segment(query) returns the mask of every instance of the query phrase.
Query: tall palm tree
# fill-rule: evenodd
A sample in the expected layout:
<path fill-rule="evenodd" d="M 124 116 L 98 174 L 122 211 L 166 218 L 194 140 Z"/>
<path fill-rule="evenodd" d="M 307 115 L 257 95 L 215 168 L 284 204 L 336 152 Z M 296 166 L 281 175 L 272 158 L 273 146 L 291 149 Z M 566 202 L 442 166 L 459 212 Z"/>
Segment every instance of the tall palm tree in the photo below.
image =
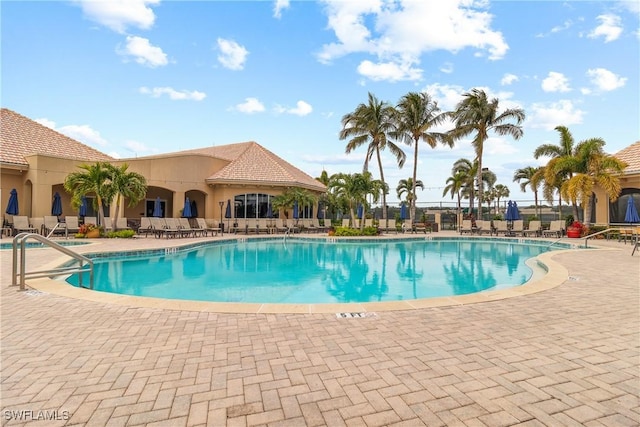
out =
<path fill-rule="evenodd" d="M 460 139 L 474 133 L 475 135 L 472 141 L 478 163 L 476 183 L 478 187 L 478 212 L 481 212 L 482 204 L 482 167 L 484 144 L 489 137 L 489 133 L 493 132 L 501 136 L 510 136 L 517 140 L 524 134 L 521 125 L 525 118 L 525 113 L 523 109 L 517 108 L 507 109 L 499 114 L 499 102 L 497 98 L 489 99 L 484 91 L 476 88 L 467 93 L 463 94 L 463 100 L 458 103 L 455 110 L 451 115 L 454 120 L 455 127 L 450 133 L 454 140 Z M 515 119 L 515 124 L 508 122 Z"/>
<path fill-rule="evenodd" d="M 535 216 L 539 218 L 538 197 L 539 186 L 540 186 L 543 176 L 540 172 L 541 168 L 529 166 L 527 167 L 518 169 L 514 172 L 513 181 L 519 183 L 522 192 L 526 192 L 527 185 L 534 192 Z"/>
<path fill-rule="evenodd" d="M 341 140 L 349 139 L 345 150 L 347 154 L 361 146 L 367 144 L 367 151 L 362 171 L 367 173 L 369 162 L 375 153 L 380 173 L 380 180 L 386 185 L 380 152 L 387 148 L 395 158 L 399 167 L 403 166 L 406 159 L 406 155 L 401 148 L 388 138 L 389 133 L 394 130 L 393 118 L 395 114 L 395 109 L 388 104 L 377 99 L 373 94 L 368 93 L 368 104 L 361 103 L 352 113 L 345 114 L 341 121 L 343 127 L 339 135 Z M 382 216 L 386 220 L 386 195 L 383 191 L 382 198 L 383 205 Z"/>
<path fill-rule="evenodd" d="M 477 173 L 478 163 L 476 160 L 472 162 L 467 159 L 461 158 L 455 162 L 452 168 L 452 175 L 460 174 L 463 180 L 463 184 L 461 188 L 462 195 L 469 200 L 469 214 L 473 213 L 473 208 L 475 196 L 475 177 Z"/>
<path fill-rule="evenodd" d="M 98 212 L 98 222 L 104 225 L 104 214 L 103 207 L 105 203 L 109 204 L 113 197 L 112 186 L 110 185 L 111 165 L 105 162 L 98 162 L 92 165 L 84 164 L 77 166 L 83 171 L 73 172 L 66 177 L 63 185 L 66 191 L 72 195 L 72 206 L 76 209 L 81 205 L 82 196 L 90 194 L 95 194 L 94 207 Z"/>
<path fill-rule="evenodd" d="M 109 176 L 111 188 L 111 192 L 115 199 L 115 208 L 113 225 L 113 229 L 117 230 L 117 221 L 119 214 L 120 206 L 122 202 L 123 198 L 128 200 L 128 206 L 132 207 L 136 205 L 145 198 L 147 191 L 147 186 L 145 177 L 135 172 L 127 172 L 129 166 L 126 163 L 119 167 L 111 165 L 108 166 Z"/>
<path fill-rule="evenodd" d="M 284 192 L 276 196 L 272 200 L 272 204 L 273 208 L 278 210 L 285 209 L 292 209 L 295 203 L 297 202 L 299 207 L 316 205 L 316 197 L 308 190 L 297 187 L 288 187 Z"/>
<path fill-rule="evenodd" d="M 568 159 L 574 155 L 575 143 L 574 139 L 567 126 L 558 126 L 554 129 L 560 133 L 560 141 L 558 145 L 548 144 L 541 145 L 534 150 L 534 158 L 545 157 L 549 157 L 552 159 L 559 158 L 563 158 L 562 164 L 569 164 Z M 555 176 L 545 174 L 546 187 L 547 191 L 557 188 L 559 199 L 559 209 L 561 213 L 562 196 L 560 188 L 564 182 L 572 177 L 573 172 L 570 168 L 565 170 L 558 171 Z M 571 200 L 574 218 L 578 219 L 578 212 L 576 200 Z"/>
<path fill-rule="evenodd" d="M 424 191 L 424 185 L 421 180 L 413 181 L 413 178 L 409 177 L 409 178 L 400 180 L 396 188 L 396 193 L 398 198 L 402 200 L 402 196 L 406 194 L 405 199 L 410 205 L 417 199 L 417 195 L 415 195 L 415 191 L 418 187 Z"/>
<path fill-rule="evenodd" d="M 461 204 L 462 190 L 465 184 L 468 180 L 467 176 L 463 172 L 457 171 L 459 172 L 454 172 L 454 174 L 446 180 L 446 185 L 443 192 L 443 197 L 450 192 L 452 200 L 454 196 L 457 196 L 457 221 L 460 222 L 461 208 Z"/>
<path fill-rule="evenodd" d="M 410 146 L 414 146 L 414 157 L 411 195 L 416 195 L 418 153 L 419 141 L 423 141 L 433 149 L 439 143 L 453 147 L 453 141 L 448 133 L 435 132 L 431 130 L 445 121 L 447 114 L 441 112 L 436 102 L 426 92 L 410 92 L 402 97 L 396 107 L 396 131 L 392 132 L 392 136 Z M 414 197 L 409 202 L 410 220 L 415 221 L 416 201 Z"/>
<path fill-rule="evenodd" d="M 605 142 L 599 138 L 592 138 L 581 142 L 576 146 L 573 157 L 560 157 L 552 159 L 548 164 L 546 174 L 553 175 L 568 170 L 574 171 L 572 177 L 563 183 L 561 190 L 564 196 L 575 200 L 583 206 L 584 212 L 584 224 L 588 228 L 590 224 L 593 201 L 593 189 L 597 184 L 605 191 L 611 201 L 617 200 L 621 191 L 620 176 L 627 164 L 613 156 L 606 154 L 603 149 Z"/>

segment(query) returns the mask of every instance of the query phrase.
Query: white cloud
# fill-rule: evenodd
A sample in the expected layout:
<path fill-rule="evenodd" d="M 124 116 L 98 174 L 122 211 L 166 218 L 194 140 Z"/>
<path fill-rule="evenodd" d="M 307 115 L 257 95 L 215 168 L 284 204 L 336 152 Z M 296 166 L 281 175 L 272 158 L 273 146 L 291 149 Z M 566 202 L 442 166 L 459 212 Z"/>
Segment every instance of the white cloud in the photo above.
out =
<path fill-rule="evenodd" d="M 116 52 L 120 55 L 133 57 L 136 63 L 153 68 L 167 65 L 168 63 L 167 55 L 163 52 L 161 48 L 151 45 L 148 39 L 136 36 L 126 36 L 126 45 L 124 49 L 117 49 Z"/>
<path fill-rule="evenodd" d="M 217 41 L 218 48 L 221 52 L 218 56 L 218 61 L 226 68 L 233 70 L 243 70 L 245 62 L 249 53 L 246 48 L 245 48 L 234 41 L 218 38 Z"/>
<path fill-rule="evenodd" d="M 604 37 L 606 43 L 613 41 L 618 39 L 624 28 L 621 25 L 621 20 L 619 16 L 610 14 L 605 14 L 597 17 L 601 24 L 595 28 L 592 32 L 588 34 L 588 37 L 593 38 Z"/>
<path fill-rule="evenodd" d="M 280 19 L 282 14 L 282 10 L 289 8 L 290 4 L 290 0 L 276 0 L 274 6 L 274 17 Z"/>
<path fill-rule="evenodd" d="M 305 116 L 311 113 L 313 109 L 311 105 L 304 101 L 301 100 L 296 103 L 296 107 L 292 108 L 288 108 L 280 106 L 276 106 L 275 111 L 278 113 L 284 113 L 301 116 Z"/>
<path fill-rule="evenodd" d="M 449 74 L 453 72 L 454 71 L 454 67 L 452 63 L 448 62 L 445 62 L 439 69 L 440 71 L 446 74 Z"/>
<path fill-rule="evenodd" d="M 591 83 L 595 85 L 599 91 L 611 91 L 624 86 L 626 82 L 627 78 L 623 78 L 606 69 L 602 68 L 597 68 L 595 69 L 589 69 L 586 74 L 591 78 Z"/>
<path fill-rule="evenodd" d="M 553 72 L 549 72 L 548 77 L 543 80 L 542 85 L 542 89 L 546 92 L 567 92 L 571 90 L 569 86 L 567 77 L 560 73 L 551 71 Z"/>
<path fill-rule="evenodd" d="M 527 123 L 530 128 L 542 128 L 546 130 L 552 130 L 559 125 L 569 126 L 582 123 L 584 114 L 584 111 L 577 109 L 570 100 L 561 100 L 557 102 L 549 104 L 535 103 L 529 108 Z"/>
<path fill-rule="evenodd" d="M 141 87 L 139 90 L 140 93 L 152 96 L 152 97 L 157 98 L 163 95 L 167 95 L 172 100 L 188 100 L 201 101 L 206 98 L 206 94 L 202 92 L 196 91 L 189 91 L 185 90 L 181 91 L 178 91 L 170 87 L 157 87 L 153 88 Z"/>
<path fill-rule="evenodd" d="M 366 60 L 361 62 L 357 69 L 360 74 L 374 81 L 380 81 L 384 80 L 393 82 L 411 80 L 419 80 L 422 76 L 422 69 L 413 68 L 411 63 L 398 63 L 394 62 L 378 63 L 374 63 L 368 60 Z"/>
<path fill-rule="evenodd" d="M 504 86 L 509 85 L 519 80 L 518 76 L 508 73 L 502 77 L 500 84 Z"/>
<path fill-rule="evenodd" d="M 40 118 L 33 120 L 36 122 L 78 141 L 91 146 L 107 146 L 108 142 L 100 136 L 99 132 L 93 129 L 88 125 L 69 125 L 57 128 L 55 122 L 46 118 Z"/>
<path fill-rule="evenodd" d="M 250 97 L 246 98 L 244 103 L 237 105 L 231 109 L 244 113 L 249 114 L 260 112 L 264 112 L 266 107 L 256 98 Z"/>
<path fill-rule="evenodd" d="M 456 52 L 466 48 L 475 48 L 480 55 L 487 56 L 492 60 L 500 59 L 507 53 L 508 46 L 500 32 L 491 29 L 492 15 L 483 9 L 486 2 L 475 2 L 468 0 L 449 0 L 445 2 L 400 0 L 396 1 L 382 1 L 378 0 L 358 1 L 324 0 L 325 10 L 328 17 L 328 27 L 334 31 L 337 41 L 323 46 L 317 57 L 322 63 L 328 63 L 337 58 L 352 53 L 367 53 L 377 57 L 377 61 L 369 60 L 361 63 L 359 69 L 364 72 L 368 72 L 367 77 L 398 79 L 398 70 L 404 70 L 404 78 L 416 79 L 421 77 L 421 71 L 412 66 L 419 63 L 418 58 L 425 52 L 440 50 Z M 387 68 L 395 68 L 394 72 L 382 70 L 383 66 Z"/>
<path fill-rule="evenodd" d="M 154 148 L 150 147 L 143 143 L 138 141 L 132 140 L 126 140 L 123 145 L 125 149 L 134 153 L 135 155 L 147 153 L 155 153 L 159 151 Z"/>
<path fill-rule="evenodd" d="M 127 27 L 131 26 L 143 29 L 148 29 L 153 26 L 155 19 L 154 11 L 148 6 L 158 4 L 160 0 L 111 0 L 107 1 L 85 0 L 79 0 L 80 5 L 85 15 L 91 20 L 107 27 L 114 31 L 122 34 L 126 32 Z"/>
<path fill-rule="evenodd" d="M 462 100 L 462 94 L 466 91 L 462 86 L 454 85 L 445 85 L 436 83 L 434 84 L 428 85 L 422 90 L 434 98 L 438 102 L 438 106 L 444 111 L 448 111 L 453 110 L 458 102 Z"/>

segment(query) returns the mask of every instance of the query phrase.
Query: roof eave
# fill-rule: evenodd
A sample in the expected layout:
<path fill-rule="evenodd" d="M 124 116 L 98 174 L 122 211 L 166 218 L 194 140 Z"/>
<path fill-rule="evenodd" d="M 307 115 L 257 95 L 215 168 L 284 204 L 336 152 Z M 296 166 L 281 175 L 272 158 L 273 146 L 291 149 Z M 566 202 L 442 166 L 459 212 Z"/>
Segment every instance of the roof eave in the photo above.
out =
<path fill-rule="evenodd" d="M 14 163 L 2 161 L 0 161 L 0 168 L 5 169 L 20 170 L 20 171 L 29 169 L 29 164 L 27 163 Z"/>
<path fill-rule="evenodd" d="M 206 183 L 210 185 L 227 185 L 250 186 L 260 186 L 281 187 L 285 188 L 290 187 L 297 187 L 306 189 L 317 192 L 326 192 L 326 189 L 321 186 L 317 186 L 299 182 L 285 181 L 262 181 L 238 179 L 226 179 L 215 178 L 211 179 L 205 179 Z"/>

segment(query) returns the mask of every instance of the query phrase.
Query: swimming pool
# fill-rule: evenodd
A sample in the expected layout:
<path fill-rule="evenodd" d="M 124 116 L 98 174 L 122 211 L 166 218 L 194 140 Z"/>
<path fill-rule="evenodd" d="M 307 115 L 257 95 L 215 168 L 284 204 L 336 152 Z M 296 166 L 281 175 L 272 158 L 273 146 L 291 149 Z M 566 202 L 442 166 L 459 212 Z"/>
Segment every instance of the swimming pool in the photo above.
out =
<path fill-rule="evenodd" d="M 65 241 L 56 240 L 54 242 L 62 246 L 72 246 L 85 245 L 91 243 L 89 242 L 77 241 L 73 240 Z M 44 248 L 49 247 L 37 242 L 25 242 L 25 248 Z M 11 242 L 4 243 L 4 242 L 0 244 L 0 250 L 7 249 L 13 249 L 13 243 Z"/>
<path fill-rule="evenodd" d="M 94 254 L 94 290 L 128 295 L 202 301 L 258 303 L 302 303 L 307 304 L 397 301 L 460 295 L 519 286 L 528 281 L 533 273 L 524 261 L 550 250 L 548 242 L 536 241 L 533 245 L 521 240 L 444 238 L 444 239 L 353 241 L 317 239 L 253 239 L 211 242 L 181 249 L 112 254 Z M 68 282 L 77 287 L 76 275 L 67 278 Z"/>

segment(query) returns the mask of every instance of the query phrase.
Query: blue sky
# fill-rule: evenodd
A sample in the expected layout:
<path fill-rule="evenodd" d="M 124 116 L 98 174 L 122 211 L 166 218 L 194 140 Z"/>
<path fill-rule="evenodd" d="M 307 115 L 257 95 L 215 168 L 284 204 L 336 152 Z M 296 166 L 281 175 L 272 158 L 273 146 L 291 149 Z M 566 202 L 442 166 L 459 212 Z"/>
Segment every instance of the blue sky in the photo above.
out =
<path fill-rule="evenodd" d="M 514 169 L 542 164 L 546 159 L 534 160 L 532 153 L 539 144 L 559 142 L 556 125 L 567 125 L 577 141 L 594 137 L 604 138 L 607 152 L 614 153 L 639 139 L 640 1 L 488 1 L 484 0 L 410 1 L 343 0 L 339 1 L 197 1 L 123 0 L 95 1 L 2 2 L 2 105 L 120 159 L 253 140 L 315 177 L 324 169 L 329 173 L 362 171 L 365 148 L 347 155 L 339 135 L 342 117 L 367 100 L 368 91 L 393 105 L 408 91 L 427 91 L 445 112 L 454 108 L 462 94 L 477 86 L 500 100 L 501 107 L 523 107 L 527 116 L 522 140 L 493 136 L 486 143 L 483 164 L 497 174 L 499 183 L 510 186 L 512 199 L 532 199 L 532 193 L 522 193 L 512 178 Z M 418 202 L 451 201 L 441 193 L 455 160 L 474 157 L 469 141 L 459 141 L 454 148 L 421 146 L 417 173 L 427 189 L 418 193 Z M 404 146 L 409 159 L 401 170 L 389 155 L 384 155 L 385 175 L 394 201 L 397 180 L 412 176 L 413 148 Z"/>

